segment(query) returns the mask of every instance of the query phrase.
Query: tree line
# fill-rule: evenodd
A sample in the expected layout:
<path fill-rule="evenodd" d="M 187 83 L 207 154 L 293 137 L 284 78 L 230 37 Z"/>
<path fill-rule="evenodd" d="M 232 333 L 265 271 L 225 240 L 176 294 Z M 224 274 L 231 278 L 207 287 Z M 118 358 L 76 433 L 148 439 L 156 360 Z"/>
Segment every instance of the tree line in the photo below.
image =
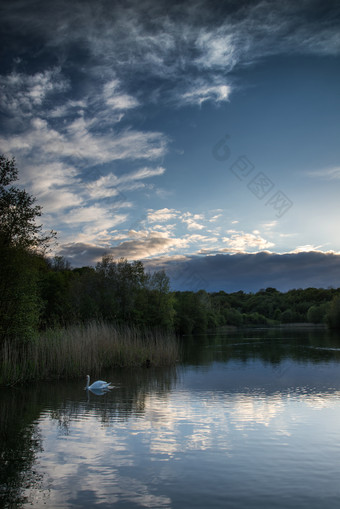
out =
<path fill-rule="evenodd" d="M 228 293 L 224 291 L 209 293 L 203 290 L 196 292 L 174 292 L 176 330 L 187 334 L 201 332 L 225 326 L 275 325 L 291 323 L 300 323 L 327 324 L 331 328 L 340 328 L 340 289 L 318 289 L 314 288 L 300 289 L 293 289 L 287 292 L 282 292 L 270 287 L 254 293 L 246 293 L 242 291 Z"/>
<path fill-rule="evenodd" d="M 299 322 L 327 323 L 334 328 L 340 328 L 340 289 L 300 289 L 282 293 L 274 288 L 268 288 L 255 293 L 236 292 L 232 293 L 221 292 L 209 293 L 204 290 L 196 292 L 171 292 L 169 278 L 163 270 L 147 274 L 141 261 L 128 262 L 124 259 L 115 260 L 111 255 L 105 255 L 95 267 L 72 268 L 63 257 L 48 257 L 48 249 L 56 235 L 54 231 L 44 232 L 39 220 L 42 214 L 41 207 L 36 204 L 36 199 L 13 184 L 19 179 L 15 162 L 0 154 L 0 338 L 5 339 L 19 339 L 24 342 L 33 339 L 40 330 L 90 322 L 94 320 L 119 324 L 132 324 L 142 328 L 155 327 L 174 331 L 180 334 L 192 334 L 228 325 L 234 326 Z"/>

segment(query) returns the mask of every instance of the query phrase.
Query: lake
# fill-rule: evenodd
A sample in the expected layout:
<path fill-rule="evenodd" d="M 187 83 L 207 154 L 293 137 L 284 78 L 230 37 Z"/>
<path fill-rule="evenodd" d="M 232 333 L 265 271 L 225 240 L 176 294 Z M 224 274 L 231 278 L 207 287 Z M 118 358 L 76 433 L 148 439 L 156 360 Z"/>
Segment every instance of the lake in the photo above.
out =
<path fill-rule="evenodd" d="M 85 378 L 78 380 L 33 384 L 11 388 L 2 388 L 0 392 L 1 476 L 0 506 L 8 508 L 27 507 L 78 508 L 87 507 L 112 508 L 234 508 L 328 508 L 340 508 L 340 335 L 323 330 L 279 328 L 240 330 L 182 339 L 182 361 L 175 368 L 112 370 L 100 378 L 109 379 L 115 387 L 108 394 L 98 395 L 84 391 Z"/>

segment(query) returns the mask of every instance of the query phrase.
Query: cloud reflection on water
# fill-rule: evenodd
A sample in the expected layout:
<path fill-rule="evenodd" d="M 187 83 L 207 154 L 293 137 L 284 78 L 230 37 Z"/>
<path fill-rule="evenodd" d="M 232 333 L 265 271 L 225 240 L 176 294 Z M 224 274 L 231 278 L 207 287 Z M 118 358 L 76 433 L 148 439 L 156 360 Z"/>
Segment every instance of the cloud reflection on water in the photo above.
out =
<path fill-rule="evenodd" d="M 167 508 L 173 507 L 169 496 L 159 493 L 162 483 L 174 485 L 181 475 L 178 466 L 189 454 L 214 453 L 230 458 L 239 453 L 240 441 L 248 440 L 256 430 L 260 448 L 261 442 L 277 440 L 278 446 L 286 446 L 285 439 L 289 440 L 309 419 L 316 410 L 332 409 L 340 413 L 336 404 L 339 399 L 340 391 L 328 394 L 315 393 L 304 390 L 268 393 L 263 391 L 231 392 L 192 391 L 183 389 L 160 394 L 153 392 L 145 393 L 142 413 L 132 413 L 128 419 L 119 419 L 113 407 L 118 401 L 109 399 L 106 410 L 108 417 L 104 422 L 97 408 L 84 409 L 78 413 L 76 419 L 71 418 L 67 434 L 61 434 L 56 420 L 46 413 L 40 418 L 39 427 L 44 443 L 44 450 L 39 459 L 38 468 L 43 472 L 50 492 L 49 505 L 55 507 L 68 507 L 74 503 L 102 504 L 106 505 L 125 502 L 128 506 Z M 35 506 L 40 506 L 36 497 Z"/>

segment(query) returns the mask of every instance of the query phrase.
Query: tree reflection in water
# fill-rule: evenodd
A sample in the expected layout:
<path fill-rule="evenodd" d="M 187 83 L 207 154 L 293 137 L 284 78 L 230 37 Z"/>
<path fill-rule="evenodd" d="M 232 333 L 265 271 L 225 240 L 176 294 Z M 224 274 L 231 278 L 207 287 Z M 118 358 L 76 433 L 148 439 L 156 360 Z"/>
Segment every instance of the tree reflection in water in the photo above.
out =
<path fill-rule="evenodd" d="M 0 496 L 0 507 L 19 507 L 28 499 L 23 493 L 23 488 L 30 486 L 38 487 L 42 480 L 40 475 L 33 468 L 37 453 L 42 450 L 42 445 L 38 427 L 35 423 L 41 413 L 41 407 L 37 402 L 37 398 L 32 398 L 32 393 L 25 388 L 1 389 L 0 435 L 0 477 L 1 481 Z"/>

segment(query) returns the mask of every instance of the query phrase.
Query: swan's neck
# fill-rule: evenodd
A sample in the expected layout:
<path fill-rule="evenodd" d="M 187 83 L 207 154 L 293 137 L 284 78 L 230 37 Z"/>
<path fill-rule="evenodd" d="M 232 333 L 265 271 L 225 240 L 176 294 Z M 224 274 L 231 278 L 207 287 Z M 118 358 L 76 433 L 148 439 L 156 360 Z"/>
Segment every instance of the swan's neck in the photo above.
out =
<path fill-rule="evenodd" d="M 88 375 L 87 378 L 86 389 L 88 389 L 90 380 L 90 378 Z"/>

